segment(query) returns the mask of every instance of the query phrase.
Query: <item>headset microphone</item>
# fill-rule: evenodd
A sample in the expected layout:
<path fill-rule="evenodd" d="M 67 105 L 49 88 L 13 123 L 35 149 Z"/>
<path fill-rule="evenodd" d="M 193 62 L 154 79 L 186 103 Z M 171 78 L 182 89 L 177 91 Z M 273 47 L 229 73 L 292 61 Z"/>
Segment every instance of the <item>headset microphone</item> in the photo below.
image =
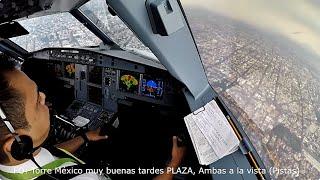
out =
<path fill-rule="evenodd" d="M 10 132 L 14 137 L 15 140 L 14 141 L 12 144 L 11 149 L 11 154 L 13 158 L 20 161 L 25 159 L 29 159 L 34 156 L 32 154 L 36 149 L 33 148 L 33 142 L 31 137 L 26 135 L 23 135 L 19 136 L 16 132 L 11 123 L 8 121 L 6 116 L 2 108 L 0 106 L 0 116 L 2 120 L 7 127 Z"/>
<path fill-rule="evenodd" d="M 33 156 L 33 153 L 38 149 L 42 146 L 41 145 L 35 148 L 33 148 L 33 142 L 31 137 L 26 135 L 18 135 L 15 130 L 11 123 L 7 120 L 7 115 L 6 117 L 5 113 L 1 107 L 0 108 L 0 117 L 10 132 L 14 137 L 15 140 L 14 141 L 11 146 L 11 154 L 13 158 L 19 161 L 23 160 L 28 159 L 32 160 L 39 169 L 43 169 L 42 168 L 35 160 Z M 58 179 L 48 174 L 45 174 L 49 177 L 53 179 Z"/>

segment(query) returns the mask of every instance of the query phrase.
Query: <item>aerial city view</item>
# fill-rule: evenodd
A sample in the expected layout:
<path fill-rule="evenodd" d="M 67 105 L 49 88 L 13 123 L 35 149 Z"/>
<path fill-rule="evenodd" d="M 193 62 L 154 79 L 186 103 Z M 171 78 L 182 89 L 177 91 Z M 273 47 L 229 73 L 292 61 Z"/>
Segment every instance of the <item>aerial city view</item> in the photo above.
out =
<path fill-rule="evenodd" d="M 205 9 L 187 4 L 184 8 L 204 65 L 210 84 L 223 98 L 225 102 L 240 122 L 267 168 L 292 169 L 299 170 L 298 179 L 315 179 L 320 177 L 320 73 L 319 56 L 296 42 L 280 34 L 275 33 Z M 29 35 L 11 39 L 30 52 L 46 47 L 72 47 L 99 46 L 101 40 L 88 30 L 69 13 L 63 13 L 34 19 L 21 20 L 21 24 L 31 33 Z M 138 49 L 151 52 L 148 48 L 143 45 L 119 18 L 108 13 L 105 1 L 93 0 L 80 8 L 93 22 L 121 47 L 125 49 Z M 294 178 L 295 174 L 274 172 L 269 172 L 273 179 L 283 179 Z"/>
<path fill-rule="evenodd" d="M 189 19 L 210 83 L 217 92 L 223 96 L 225 101 L 241 123 L 267 167 L 273 167 L 293 169 L 299 169 L 299 178 L 312 179 L 320 176 L 320 125 L 320 101 L 319 97 L 320 89 L 320 79 L 303 60 L 303 56 L 297 54 L 293 47 L 286 47 L 286 42 L 278 41 L 279 37 L 265 34 L 243 24 L 213 14 L 199 13 L 204 11 L 194 10 L 189 11 Z M 274 172 L 273 177 L 279 179 L 286 179 L 291 176 L 279 175 Z"/>
<path fill-rule="evenodd" d="M 24 20 L 20 21 L 21 25 L 23 25 L 31 34 L 11 39 L 25 49 L 29 51 L 35 51 L 41 49 L 45 47 L 73 47 L 94 46 L 98 45 L 102 41 L 98 38 L 90 31 L 70 14 L 68 13 L 64 13 L 60 14 L 55 14 L 47 16 Z"/>

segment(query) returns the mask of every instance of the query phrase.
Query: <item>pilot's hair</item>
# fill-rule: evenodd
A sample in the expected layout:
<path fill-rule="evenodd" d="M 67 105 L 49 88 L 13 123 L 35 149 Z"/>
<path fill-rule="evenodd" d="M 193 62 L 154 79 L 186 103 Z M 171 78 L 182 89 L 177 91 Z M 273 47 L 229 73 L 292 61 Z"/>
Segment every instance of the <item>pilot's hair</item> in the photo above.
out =
<path fill-rule="evenodd" d="M 29 124 L 25 116 L 25 107 L 24 98 L 22 94 L 15 89 L 11 87 L 8 76 L 8 72 L 16 70 L 16 62 L 9 60 L 9 57 L 3 54 L 0 54 L 0 105 L 2 109 L 5 113 L 7 117 L 7 120 L 11 122 L 12 126 L 16 129 L 24 129 L 28 128 Z M 9 131 L 1 119 L 0 121 L 0 164 L 4 163 L 8 160 L 7 157 L 3 151 L 3 147 L 2 147 L 6 140 L 6 138 L 9 133 Z"/>

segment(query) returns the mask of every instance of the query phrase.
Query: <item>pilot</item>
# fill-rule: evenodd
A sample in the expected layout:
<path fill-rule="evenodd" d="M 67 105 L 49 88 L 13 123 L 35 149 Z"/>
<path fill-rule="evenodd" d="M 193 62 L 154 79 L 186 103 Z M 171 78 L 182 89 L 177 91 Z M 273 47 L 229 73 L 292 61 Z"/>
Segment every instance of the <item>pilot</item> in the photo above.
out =
<path fill-rule="evenodd" d="M 0 133 L 0 179 L 34 179 L 46 176 L 46 179 L 63 179 L 53 176 L 56 174 L 50 174 L 51 170 L 63 167 L 67 168 L 84 163 L 71 154 L 77 150 L 86 141 L 96 141 L 105 139 L 108 137 L 99 135 L 99 130 L 86 132 L 84 136 L 80 136 L 55 146 L 59 149 L 60 154 L 64 154 L 62 158 L 41 146 L 47 138 L 50 130 L 49 110 L 45 103 L 45 94 L 38 91 L 36 83 L 20 70 L 16 69 L 14 64 L 6 57 L 0 54 Z M 168 167 L 178 168 L 182 160 L 185 151 L 184 147 L 177 146 L 177 138 L 173 137 L 172 159 Z M 73 177 L 70 179 L 107 179 L 97 174 L 88 174 L 84 173 Z M 172 179 L 174 174 L 165 172 L 154 179 Z M 66 180 L 71 178 L 62 178 Z"/>

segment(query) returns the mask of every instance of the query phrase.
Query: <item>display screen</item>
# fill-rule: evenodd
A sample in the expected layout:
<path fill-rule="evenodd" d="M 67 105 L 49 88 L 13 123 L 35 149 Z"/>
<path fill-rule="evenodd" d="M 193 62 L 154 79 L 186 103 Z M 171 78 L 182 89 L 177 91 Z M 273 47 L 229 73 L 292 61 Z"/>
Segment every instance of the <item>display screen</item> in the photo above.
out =
<path fill-rule="evenodd" d="M 128 71 L 121 71 L 120 73 L 119 86 L 119 90 L 123 92 L 128 92 L 138 94 L 139 86 L 139 77 L 140 77 L 139 73 L 132 72 Z"/>
<path fill-rule="evenodd" d="M 89 102 L 96 103 L 94 104 L 102 105 L 102 90 L 103 89 L 92 86 L 88 86 L 88 94 Z"/>
<path fill-rule="evenodd" d="M 61 62 L 57 63 L 55 63 L 54 66 L 53 72 L 56 77 L 63 77 L 63 66 Z"/>
<path fill-rule="evenodd" d="M 152 97 L 158 99 L 162 97 L 163 93 L 163 81 L 161 79 L 155 78 L 152 77 L 148 75 L 144 75 L 142 80 L 141 87 L 141 94 L 145 96 Z"/>
<path fill-rule="evenodd" d="M 88 66 L 89 78 L 89 82 L 92 83 L 100 85 L 102 84 L 102 67 L 94 66 Z"/>
<path fill-rule="evenodd" d="M 65 78 L 74 79 L 75 77 L 75 64 L 73 63 L 64 63 L 64 76 Z"/>

